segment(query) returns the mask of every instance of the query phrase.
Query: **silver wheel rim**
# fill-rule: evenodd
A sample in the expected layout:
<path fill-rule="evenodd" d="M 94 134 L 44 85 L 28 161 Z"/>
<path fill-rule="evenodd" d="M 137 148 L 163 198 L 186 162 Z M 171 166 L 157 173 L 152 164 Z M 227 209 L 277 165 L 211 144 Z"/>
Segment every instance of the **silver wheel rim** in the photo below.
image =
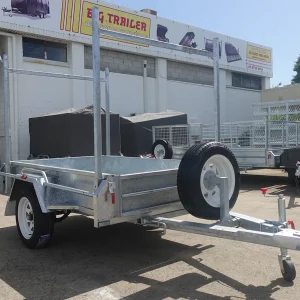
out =
<path fill-rule="evenodd" d="M 200 180 L 200 185 L 202 194 L 206 202 L 211 206 L 216 208 L 220 207 L 220 192 L 218 186 L 208 187 L 205 183 L 206 178 L 212 174 L 221 177 L 228 177 L 229 193 L 229 198 L 230 200 L 234 192 L 235 184 L 235 173 L 232 165 L 228 158 L 222 155 L 213 155 L 206 161 L 202 169 Z"/>
<path fill-rule="evenodd" d="M 154 151 L 154 156 L 157 158 L 163 159 L 164 158 L 166 153 L 165 150 L 164 146 L 160 144 L 159 144 L 155 146 Z"/>
<path fill-rule="evenodd" d="M 30 239 L 33 233 L 34 229 L 34 217 L 33 210 L 31 204 L 28 199 L 29 198 L 23 197 L 22 197 L 19 202 L 18 209 L 18 217 L 19 227 L 22 234 L 25 239 Z"/>

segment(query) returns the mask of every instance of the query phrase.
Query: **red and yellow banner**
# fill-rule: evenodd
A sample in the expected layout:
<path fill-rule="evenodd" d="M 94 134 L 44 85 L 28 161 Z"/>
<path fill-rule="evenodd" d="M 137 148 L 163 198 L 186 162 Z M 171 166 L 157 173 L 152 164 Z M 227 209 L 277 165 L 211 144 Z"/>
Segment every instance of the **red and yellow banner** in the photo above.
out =
<path fill-rule="evenodd" d="M 119 10 L 89 2 L 80 0 L 62 0 L 62 6 L 60 28 L 61 30 L 70 31 L 74 33 L 80 33 L 84 35 L 92 36 L 92 8 L 95 6 L 99 7 L 99 27 L 103 29 L 109 30 L 150 39 L 150 35 L 151 19 Z M 128 42 L 104 36 L 102 37 L 113 40 L 116 40 L 128 43 Z"/>
<path fill-rule="evenodd" d="M 251 59 L 268 63 L 271 63 L 271 50 L 254 46 L 247 44 L 247 58 Z"/>

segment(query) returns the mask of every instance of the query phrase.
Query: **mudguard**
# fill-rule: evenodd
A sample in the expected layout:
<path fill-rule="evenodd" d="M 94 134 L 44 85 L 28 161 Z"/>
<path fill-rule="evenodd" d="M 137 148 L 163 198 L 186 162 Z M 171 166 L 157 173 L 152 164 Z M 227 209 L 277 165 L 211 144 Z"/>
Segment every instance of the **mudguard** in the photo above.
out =
<path fill-rule="evenodd" d="M 32 174 L 29 178 L 29 176 L 25 179 L 15 179 L 11 191 L 9 198 L 6 205 L 5 212 L 4 216 L 14 216 L 15 214 L 15 209 L 16 201 L 20 196 L 21 195 L 23 190 L 26 189 L 34 189 L 34 191 L 37 197 L 41 210 L 44 214 L 49 212 L 46 206 L 45 201 L 45 185 L 44 187 L 45 179 L 41 176 L 32 176 Z"/>

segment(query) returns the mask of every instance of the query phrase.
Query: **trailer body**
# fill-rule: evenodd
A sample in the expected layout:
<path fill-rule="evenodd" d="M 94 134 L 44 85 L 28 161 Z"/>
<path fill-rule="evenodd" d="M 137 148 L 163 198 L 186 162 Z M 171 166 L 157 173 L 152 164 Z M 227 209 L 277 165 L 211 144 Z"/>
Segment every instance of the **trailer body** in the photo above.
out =
<path fill-rule="evenodd" d="M 179 160 L 159 160 L 111 156 L 102 156 L 103 177 L 106 183 L 103 189 L 105 196 L 99 193 L 97 200 L 99 205 L 95 206 L 92 193 L 88 192 L 94 190 L 94 157 L 84 157 L 31 160 L 11 162 L 13 174 L 20 174 L 26 178 L 25 182 L 29 182 L 35 185 L 40 204 L 44 213 L 57 210 L 68 210 L 97 218 L 99 227 L 136 219 L 146 215 L 156 215 L 183 210 L 178 194 L 176 181 Z M 86 193 L 77 193 L 70 190 L 58 189 L 50 184 L 69 187 L 78 191 L 86 191 Z M 14 187 L 9 202 L 14 201 L 15 190 L 20 187 Z M 14 209 L 8 209 L 6 215 L 14 215 Z M 45 181 L 49 182 L 50 186 L 44 185 Z M 12 208 L 15 204 L 9 204 Z M 46 181 L 43 176 L 47 176 Z"/>
<path fill-rule="evenodd" d="M 300 126 L 300 122 L 296 121 L 280 121 L 260 120 L 258 121 L 243 121 L 227 123 L 222 124 L 220 130 L 220 141 L 229 147 L 234 154 L 238 162 L 241 169 L 264 168 L 290 168 L 292 164 L 294 169 L 297 161 L 289 161 L 288 165 L 282 164 L 288 161 L 284 158 L 288 149 L 293 149 L 293 157 L 298 156 L 300 159 Z M 215 140 L 214 124 L 190 124 L 189 125 L 167 126 L 159 126 L 153 127 L 153 143 L 158 140 L 167 140 L 172 146 L 174 155 L 173 159 L 181 159 L 187 149 L 193 145 L 203 142 L 210 142 Z"/>

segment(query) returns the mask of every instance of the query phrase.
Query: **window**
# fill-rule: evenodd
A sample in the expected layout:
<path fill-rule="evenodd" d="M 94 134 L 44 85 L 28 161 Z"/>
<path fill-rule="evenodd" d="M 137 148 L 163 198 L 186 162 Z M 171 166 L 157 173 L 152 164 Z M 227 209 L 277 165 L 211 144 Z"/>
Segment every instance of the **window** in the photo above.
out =
<path fill-rule="evenodd" d="M 261 90 L 262 88 L 262 84 L 261 77 L 243 74 L 237 73 L 232 73 L 232 86 L 237 87 L 251 89 L 257 90 Z"/>
<path fill-rule="evenodd" d="M 50 61 L 67 62 L 67 45 L 65 44 L 35 39 L 23 37 L 23 56 L 32 58 L 48 60 Z"/>
<path fill-rule="evenodd" d="M 213 85 L 214 81 L 214 79 L 213 68 L 185 63 L 168 60 L 167 65 L 167 79 L 176 81 L 208 85 Z"/>

